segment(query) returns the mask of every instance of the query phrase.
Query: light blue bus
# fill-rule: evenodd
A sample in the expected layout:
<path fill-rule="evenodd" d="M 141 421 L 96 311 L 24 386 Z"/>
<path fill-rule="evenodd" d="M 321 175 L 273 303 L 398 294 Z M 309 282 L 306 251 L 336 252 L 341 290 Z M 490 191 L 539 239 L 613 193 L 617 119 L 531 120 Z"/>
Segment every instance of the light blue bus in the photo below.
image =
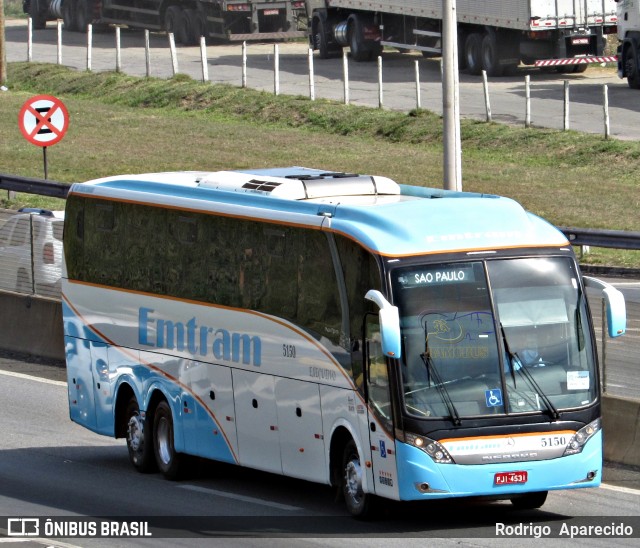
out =
<path fill-rule="evenodd" d="M 288 166 L 280 169 L 163 173 L 110 177 L 72 186 L 67 201 L 64 241 L 63 304 L 71 419 L 97 433 L 126 440 L 132 465 L 141 472 L 160 470 L 168 479 L 178 479 L 196 456 L 332 485 L 341 490 L 350 514 L 364 518 L 381 499 L 414 500 L 477 496 L 509 500 L 522 509 L 542 506 L 549 490 L 599 486 L 602 472 L 601 394 L 593 328 L 584 287 L 600 289 L 607 306 L 609 336 L 623 335 L 626 321 L 624 299 L 616 289 L 580 273 L 570 244 L 559 230 L 505 197 L 400 185 L 387 178 Z"/>

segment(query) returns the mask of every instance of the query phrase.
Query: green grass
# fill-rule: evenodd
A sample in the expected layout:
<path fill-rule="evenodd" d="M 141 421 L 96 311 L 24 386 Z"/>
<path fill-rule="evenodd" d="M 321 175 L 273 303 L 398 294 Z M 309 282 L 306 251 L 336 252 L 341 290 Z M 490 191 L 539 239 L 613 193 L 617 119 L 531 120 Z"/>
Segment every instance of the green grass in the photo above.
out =
<path fill-rule="evenodd" d="M 22 0 L 4 0 L 4 11 L 5 17 L 10 18 L 26 18 L 28 14 L 23 13 Z"/>
<path fill-rule="evenodd" d="M 68 107 L 71 123 L 65 139 L 48 150 L 49 178 L 67 183 L 121 173 L 178 170 L 211 170 L 294 165 L 385 175 L 403 183 L 442 188 L 442 117 L 426 111 L 414 111 L 408 114 L 298 97 L 282 96 L 224 85 L 201 84 L 181 74 L 170 80 L 136 78 L 120 74 L 79 72 L 55 65 L 16 63 L 8 66 L 9 91 L 0 95 L 0 172 L 42 177 L 42 151 L 22 138 L 17 126 L 17 113 L 26 99 L 37 92 L 58 95 Z M 500 194 L 514 198 L 531 211 L 558 225 L 640 231 L 640 143 L 620 141 L 569 131 L 518 128 L 463 119 L 461 124 L 463 153 L 463 190 Z M 640 266 L 640 254 L 601 250 L 585 258 L 601 264 Z M 3 208 L 35 203 L 32 196 L 19 195 L 15 202 L 0 201 Z M 37 198 L 39 206 L 50 204 L 48 199 Z"/>

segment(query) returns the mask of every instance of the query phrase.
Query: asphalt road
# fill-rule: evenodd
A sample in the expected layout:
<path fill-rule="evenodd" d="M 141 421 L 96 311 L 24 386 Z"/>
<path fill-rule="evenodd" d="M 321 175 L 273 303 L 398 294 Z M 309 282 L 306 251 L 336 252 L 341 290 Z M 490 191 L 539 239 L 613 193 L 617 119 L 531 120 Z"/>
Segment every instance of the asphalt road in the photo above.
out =
<path fill-rule="evenodd" d="M 626 523 L 634 528 L 636 538 L 584 538 L 579 541 L 586 546 L 637 546 L 640 535 L 640 471 L 608 465 L 604 470 L 605 483 L 601 488 L 552 492 L 541 510 L 516 512 L 508 502 L 455 501 L 416 505 L 392 503 L 377 521 L 365 523 L 351 519 L 328 487 L 212 462 L 201 463 L 191 477 L 182 482 L 167 482 L 159 474 L 141 475 L 130 466 L 124 441 L 101 437 L 70 422 L 68 418 L 67 397 L 64 369 L 28 362 L 17 363 L 13 358 L 0 358 L 0 430 L 3 434 L 0 455 L 0 516 L 27 517 L 86 517 L 110 516 L 114 520 L 148 520 L 156 537 L 152 539 L 35 539 L 14 546 L 183 546 L 206 545 L 263 546 L 344 546 L 346 537 L 351 546 L 422 546 L 427 537 L 437 546 L 530 546 L 534 539 L 502 538 L 497 532 L 499 526 L 514 527 L 523 524 L 560 531 L 564 523 L 567 527 L 594 524 Z M 552 541 L 554 545 L 573 546 L 576 541 L 565 537 Z M 0 543 L 7 542 L 1 538 L 8 522 L 0 519 Z M 29 374 L 14 372 L 18 367 Z"/>
<path fill-rule="evenodd" d="M 640 91 L 629 89 L 625 81 L 618 79 L 615 71 L 594 66 L 582 74 L 562 75 L 531 68 L 521 68 L 516 76 L 489 79 L 491 113 L 494 121 L 524 125 L 525 107 L 525 74 L 531 78 L 531 115 L 533 125 L 558 129 L 563 127 L 564 79 L 570 82 L 569 128 L 580 131 L 602 134 L 604 130 L 603 99 L 603 84 L 608 85 L 611 136 L 622 139 L 640 139 Z M 442 113 L 442 89 L 439 59 L 425 59 L 415 53 L 385 52 L 383 60 L 383 104 L 385 108 L 407 111 L 416 107 L 415 62 L 419 64 L 421 86 L 420 91 L 422 108 Z M 279 43 L 279 92 L 283 94 L 309 96 L 308 46 L 305 42 Z M 242 44 L 222 44 L 207 47 L 206 57 L 210 81 L 240 86 L 242 82 Z M 274 93 L 274 44 L 247 43 L 247 86 Z M 377 107 L 379 103 L 377 68 L 375 63 L 358 63 L 349 61 L 349 95 L 351 103 Z M 343 101 L 344 94 L 342 59 L 321 60 L 314 56 L 315 97 Z M 122 29 L 121 67 L 124 72 L 144 77 L 146 70 L 143 31 Z M 460 77 L 460 110 L 463 117 L 485 119 L 486 111 L 481 78 L 462 73 Z M 114 30 L 94 34 L 91 69 L 95 71 L 115 70 L 116 60 Z M 63 30 L 61 54 L 63 64 L 83 70 L 87 67 L 87 35 Z M 167 37 L 164 33 L 152 33 L 150 37 L 151 77 L 170 78 L 173 72 Z M 12 62 L 27 60 L 27 32 L 25 20 L 8 20 L 6 31 L 7 61 Z M 45 30 L 34 31 L 33 46 L 33 62 L 57 63 L 57 33 L 55 24 L 50 22 Z M 178 71 L 199 79 L 203 78 L 199 47 L 178 47 Z"/>

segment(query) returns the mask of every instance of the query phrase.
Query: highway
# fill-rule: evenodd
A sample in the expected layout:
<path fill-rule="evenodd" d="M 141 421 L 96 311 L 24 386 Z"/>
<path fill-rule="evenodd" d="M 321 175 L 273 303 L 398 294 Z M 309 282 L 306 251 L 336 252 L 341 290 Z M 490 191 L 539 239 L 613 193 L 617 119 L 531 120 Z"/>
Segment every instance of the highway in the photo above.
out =
<path fill-rule="evenodd" d="M 437 539 L 437 546 L 531 546 L 532 538 L 504 538 L 498 533 L 499 527 L 536 526 L 539 533 L 592 524 L 626 524 L 634 529 L 634 538 L 584 538 L 579 541 L 585 546 L 637 546 L 640 535 L 640 471 L 607 464 L 604 472 L 605 484 L 600 488 L 552 492 L 540 511 L 516 511 L 506 502 L 456 501 L 415 505 L 392 503 L 376 522 L 359 522 L 350 518 L 329 487 L 207 461 L 194 468 L 192 476 L 181 482 L 168 482 L 158 474 L 140 475 L 129 463 L 125 441 L 101 437 L 69 421 L 64 369 L 17 359 L 6 355 L 0 359 L 0 399 L 3 403 L 0 424 L 3 440 L 0 452 L 0 515 L 20 517 L 81 516 L 111 516 L 113 520 L 149 520 L 154 539 L 31 539 L 29 543 L 14 544 L 23 548 L 38 546 L 92 547 L 113 546 L 187 546 L 207 544 L 217 546 L 344 546 L 345 538 L 355 546 L 424 546 L 424 538 Z M 552 541 L 554 546 L 573 546 L 576 541 L 565 536 Z M 0 536 L 4 523 L 0 521 Z"/>
<path fill-rule="evenodd" d="M 569 129 L 600 134 L 604 132 L 603 99 L 602 85 L 608 85 L 611 135 L 620 139 L 640 139 L 640 94 L 618 78 L 614 70 L 591 66 L 584 74 L 560 74 L 522 67 L 516 76 L 489 79 L 491 113 L 494 121 L 524 126 L 525 106 L 525 75 L 531 78 L 531 119 L 534 126 L 563 129 L 563 115 L 564 79 L 570 83 Z M 439 59 L 425 59 L 420 54 L 389 51 L 383 55 L 383 104 L 385 108 L 408 111 L 416 107 L 415 62 L 419 64 L 422 108 L 442 113 L 442 85 Z M 304 41 L 279 44 L 280 69 L 279 90 L 281 94 L 309 96 L 308 46 Z M 242 48 L 240 43 L 209 45 L 206 52 L 208 73 L 210 82 L 240 86 L 242 82 Z M 247 44 L 247 87 L 274 92 L 274 44 L 251 43 Z M 349 97 L 352 104 L 378 107 L 378 84 L 376 63 L 358 63 L 349 61 Z M 314 56 L 315 97 L 343 101 L 344 93 L 342 59 L 321 60 Z M 121 36 L 122 49 L 121 56 L 122 70 L 128 74 L 144 76 L 146 71 L 143 31 L 122 29 Z M 460 116 L 485 120 L 486 112 L 481 78 L 462 73 L 460 77 Z M 116 62 L 114 30 L 94 34 L 91 69 L 95 71 L 115 70 Z M 167 37 L 164 33 L 150 33 L 151 77 L 170 78 L 173 72 Z M 85 34 L 62 31 L 62 64 L 84 70 L 87 66 L 87 39 Z M 8 20 L 6 31 L 7 61 L 12 62 L 27 61 L 27 32 L 25 20 Z M 45 30 L 34 31 L 33 62 L 57 63 L 57 31 L 54 23 L 50 22 Z M 178 47 L 178 71 L 197 79 L 203 78 L 199 47 Z"/>

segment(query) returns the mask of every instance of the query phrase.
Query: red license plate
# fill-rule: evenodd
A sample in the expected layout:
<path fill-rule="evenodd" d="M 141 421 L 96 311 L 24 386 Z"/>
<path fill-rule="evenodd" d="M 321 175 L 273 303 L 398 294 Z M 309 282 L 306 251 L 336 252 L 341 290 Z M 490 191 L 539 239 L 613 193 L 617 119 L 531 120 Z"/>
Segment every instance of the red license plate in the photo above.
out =
<path fill-rule="evenodd" d="M 263 11 L 263 12 L 265 16 L 272 15 L 277 15 L 279 14 L 279 10 L 277 9 L 267 9 Z"/>
<path fill-rule="evenodd" d="M 496 473 L 494 477 L 494 484 L 497 485 L 518 484 L 522 484 L 526 483 L 528 479 L 528 475 L 527 471 L 518 471 L 514 472 L 510 472 Z"/>

